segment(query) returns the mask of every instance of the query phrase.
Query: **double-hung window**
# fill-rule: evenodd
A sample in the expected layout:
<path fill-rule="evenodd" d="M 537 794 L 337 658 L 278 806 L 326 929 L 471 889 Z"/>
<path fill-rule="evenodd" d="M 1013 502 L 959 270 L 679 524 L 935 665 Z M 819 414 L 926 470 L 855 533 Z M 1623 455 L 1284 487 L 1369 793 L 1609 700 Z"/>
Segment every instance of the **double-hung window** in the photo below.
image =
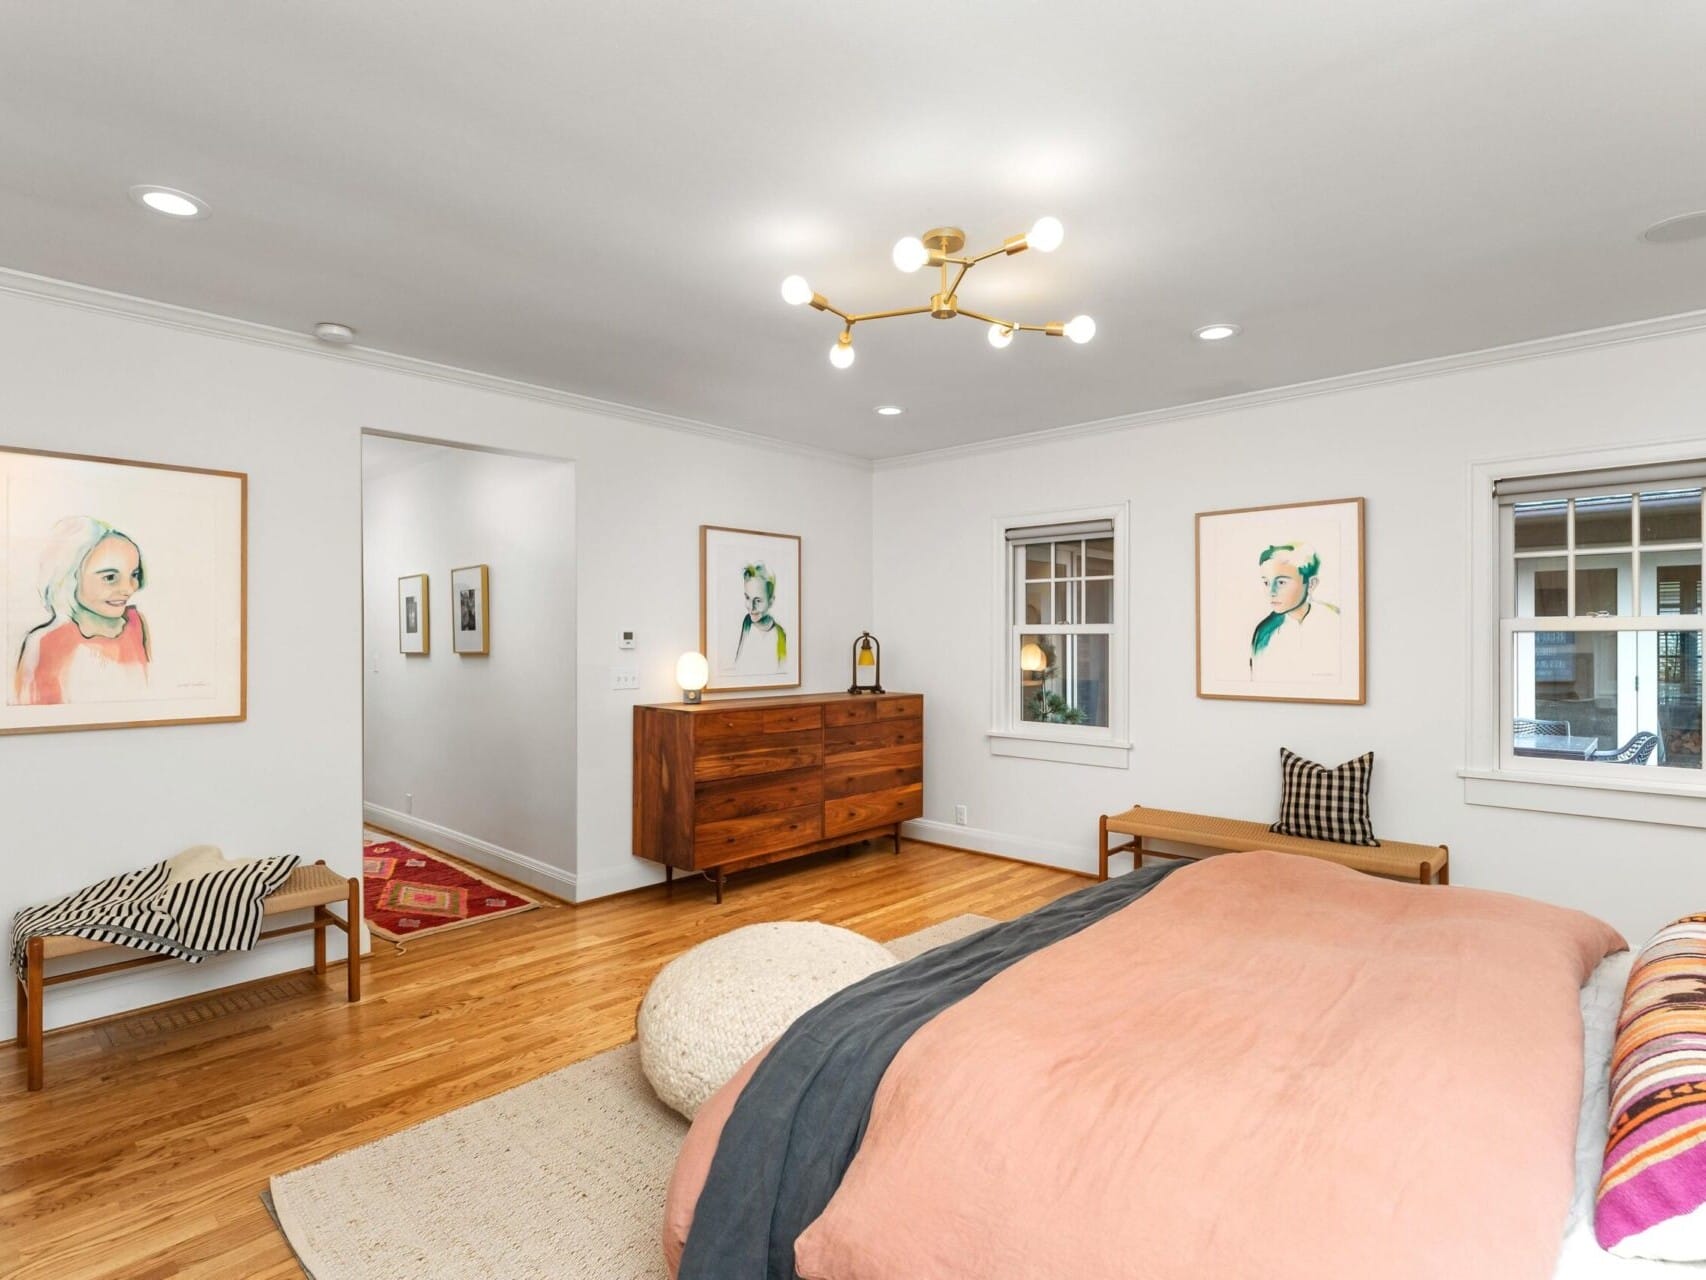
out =
<path fill-rule="evenodd" d="M 1501 770 L 1575 780 L 1702 788 L 1702 545 L 1706 463 L 1682 462 L 1641 468 L 1510 478 L 1495 482 L 1500 548 L 1500 590 L 1498 766 Z"/>
<path fill-rule="evenodd" d="M 1123 767 L 1126 762 L 1124 579 L 1125 507 L 1007 519 L 997 522 L 998 594 L 1001 600 L 1000 643 L 992 746 L 997 753 Z"/>

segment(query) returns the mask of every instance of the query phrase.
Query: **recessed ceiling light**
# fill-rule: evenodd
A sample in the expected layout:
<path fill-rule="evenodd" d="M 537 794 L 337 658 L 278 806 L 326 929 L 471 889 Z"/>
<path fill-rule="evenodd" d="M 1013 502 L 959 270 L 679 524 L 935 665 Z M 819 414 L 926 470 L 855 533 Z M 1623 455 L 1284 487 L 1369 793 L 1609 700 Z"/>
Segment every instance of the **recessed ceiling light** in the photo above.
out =
<path fill-rule="evenodd" d="M 1660 244 L 1671 244 L 1706 238 L 1706 211 L 1696 211 L 1661 220 L 1645 229 L 1640 237 L 1649 243 Z"/>
<path fill-rule="evenodd" d="M 210 211 L 205 202 L 187 192 L 171 188 L 152 185 L 141 185 L 130 188 L 130 197 L 140 204 L 156 212 L 180 219 L 197 219 L 207 217 Z"/>
<path fill-rule="evenodd" d="M 881 405 L 876 407 L 875 412 L 884 416 L 896 416 L 901 414 L 905 411 L 902 407 L 894 405 Z"/>
<path fill-rule="evenodd" d="M 322 322 L 315 325 L 313 331 L 314 336 L 322 341 L 337 345 L 347 345 L 354 342 L 357 332 L 351 327 L 343 324 L 328 322 Z"/>
<path fill-rule="evenodd" d="M 1216 323 L 1203 326 L 1195 330 L 1195 337 L 1202 341 L 1213 342 L 1225 340 L 1235 336 L 1241 331 L 1240 326 L 1229 323 Z"/>

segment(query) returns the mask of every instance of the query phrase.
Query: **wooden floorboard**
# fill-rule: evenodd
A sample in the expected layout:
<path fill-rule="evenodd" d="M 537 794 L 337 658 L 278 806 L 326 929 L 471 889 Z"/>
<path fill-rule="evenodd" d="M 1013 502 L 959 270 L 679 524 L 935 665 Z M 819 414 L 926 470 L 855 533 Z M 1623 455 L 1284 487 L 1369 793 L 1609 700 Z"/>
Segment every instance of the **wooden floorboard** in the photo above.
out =
<path fill-rule="evenodd" d="M 782 919 L 822 920 L 884 941 L 966 912 L 1009 919 L 1085 883 L 1069 873 L 909 842 L 897 858 L 887 841 L 733 877 L 720 908 L 708 883 L 678 880 L 672 900 L 659 887 L 574 908 L 553 906 L 411 941 L 403 955 L 381 945 L 368 962 L 364 1001 L 346 1004 L 339 967 L 321 983 L 282 976 L 235 998 L 196 996 L 180 1016 L 158 1009 L 136 1027 L 113 1021 L 48 1036 L 46 1091 L 28 1094 L 21 1049 L 0 1070 L 0 1275 L 21 1280 L 149 1280 L 164 1276 L 206 1280 L 287 1280 L 300 1275 L 258 1198 L 270 1177 L 388 1134 L 630 1040 L 638 1004 L 657 969 L 689 946 L 743 924 Z"/>

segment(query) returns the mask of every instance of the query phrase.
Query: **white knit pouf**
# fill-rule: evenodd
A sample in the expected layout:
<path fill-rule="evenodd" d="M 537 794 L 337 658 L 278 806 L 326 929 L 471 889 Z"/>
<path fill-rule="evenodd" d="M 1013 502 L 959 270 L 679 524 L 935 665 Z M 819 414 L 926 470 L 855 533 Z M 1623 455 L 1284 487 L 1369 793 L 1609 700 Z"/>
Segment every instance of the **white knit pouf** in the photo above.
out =
<path fill-rule="evenodd" d="M 812 922 L 781 922 L 744 926 L 694 947 L 665 966 L 653 982 L 639 1010 L 637 1034 L 642 1069 L 661 1101 L 689 1119 L 758 1050 L 781 1034 L 801 1014 L 850 984 L 897 962 L 883 945 L 846 929 Z"/>

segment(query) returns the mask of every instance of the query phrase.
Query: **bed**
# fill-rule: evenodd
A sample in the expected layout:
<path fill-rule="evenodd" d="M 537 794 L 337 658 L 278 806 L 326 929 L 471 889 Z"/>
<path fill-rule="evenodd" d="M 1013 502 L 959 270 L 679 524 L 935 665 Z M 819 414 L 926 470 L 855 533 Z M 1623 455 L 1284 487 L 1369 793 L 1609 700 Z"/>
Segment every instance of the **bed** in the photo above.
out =
<path fill-rule="evenodd" d="M 1132 873 L 867 980 L 811 1011 L 704 1106 L 685 1143 L 670 1190 L 664 1250 L 679 1280 L 897 1280 L 919 1276 L 1215 1278 L 1326 1280 L 1650 1280 L 1703 1274 L 1698 1268 L 1615 1260 L 1593 1245 L 1591 1205 L 1604 1129 L 1605 1068 L 1628 956 L 1617 933 L 1588 915 L 1504 895 L 1387 884 L 1339 867 L 1278 853 L 1251 853 Z"/>

